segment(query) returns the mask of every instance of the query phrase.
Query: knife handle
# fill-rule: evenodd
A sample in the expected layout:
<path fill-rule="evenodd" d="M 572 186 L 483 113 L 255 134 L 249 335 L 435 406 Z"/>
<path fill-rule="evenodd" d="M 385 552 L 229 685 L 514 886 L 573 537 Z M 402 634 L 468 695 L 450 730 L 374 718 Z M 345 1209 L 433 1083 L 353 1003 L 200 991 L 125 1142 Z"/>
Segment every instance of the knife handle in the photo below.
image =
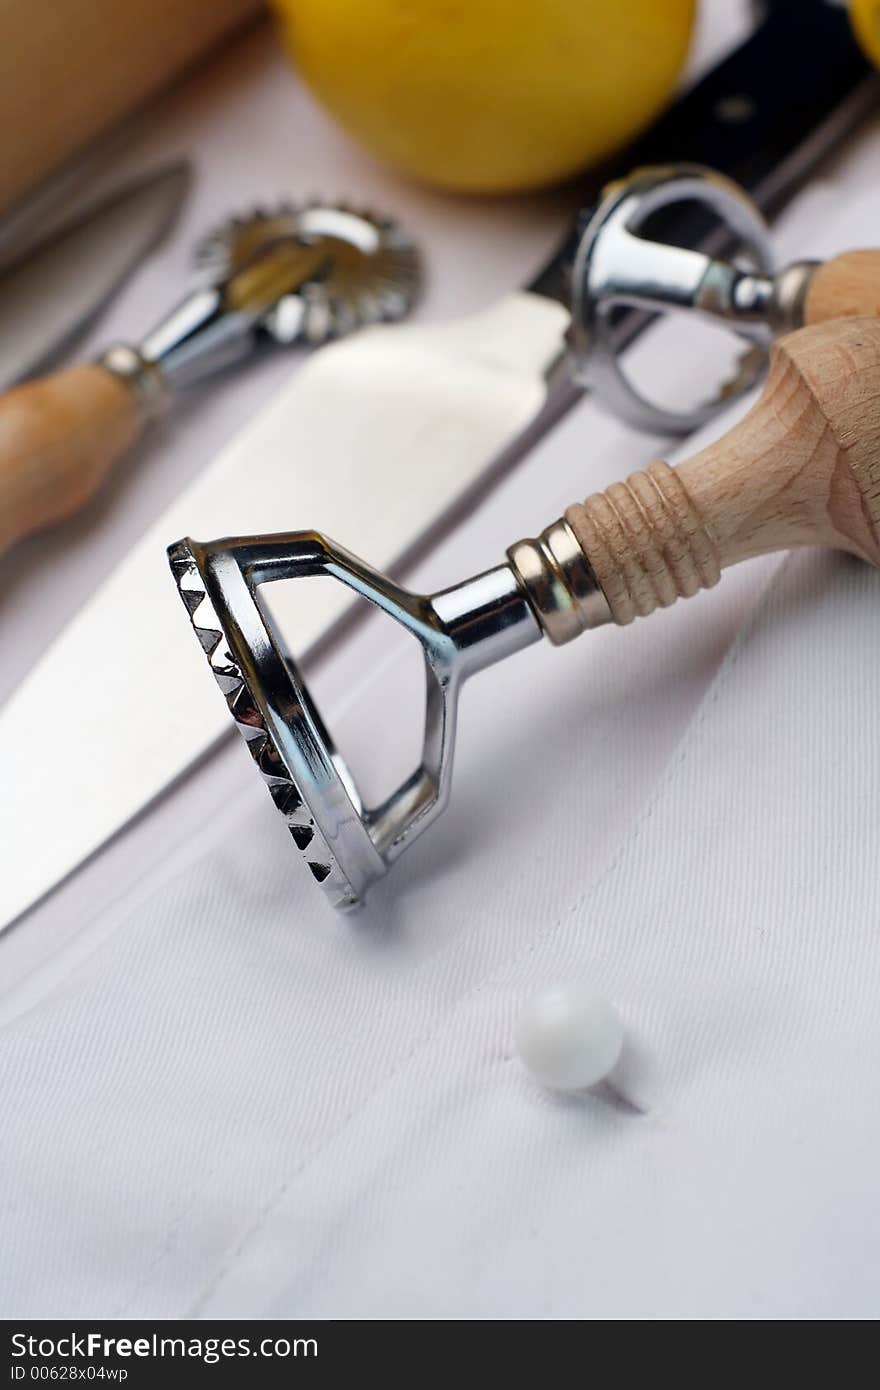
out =
<path fill-rule="evenodd" d="M 567 510 L 565 518 L 607 602 L 611 618 L 621 625 L 717 583 L 722 568 L 753 556 L 801 545 L 835 546 L 880 566 L 880 322 L 875 318 L 845 318 L 800 330 L 778 341 L 772 352 L 770 374 L 761 398 L 746 417 L 726 435 L 674 469 L 661 461 Z"/>
<path fill-rule="evenodd" d="M 98 365 L 80 365 L 14 388 L 0 399 L 0 554 L 19 539 L 73 515 L 97 490 L 110 468 L 133 443 L 141 428 L 134 395 L 121 378 Z"/>
<path fill-rule="evenodd" d="M 810 279 L 804 304 L 804 322 L 809 325 L 840 317 L 872 314 L 880 316 L 880 250 L 865 250 L 847 252 L 817 266 Z"/>

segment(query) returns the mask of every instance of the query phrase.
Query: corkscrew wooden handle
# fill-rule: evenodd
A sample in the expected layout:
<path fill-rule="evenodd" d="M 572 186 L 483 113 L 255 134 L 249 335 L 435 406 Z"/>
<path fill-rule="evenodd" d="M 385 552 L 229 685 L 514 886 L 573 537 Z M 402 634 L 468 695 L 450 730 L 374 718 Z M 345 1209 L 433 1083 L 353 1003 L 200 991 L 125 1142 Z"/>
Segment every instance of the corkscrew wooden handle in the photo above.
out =
<path fill-rule="evenodd" d="M 880 250 L 864 249 L 844 253 L 818 266 L 812 274 L 804 303 L 804 321 L 808 326 L 844 316 L 880 315 Z"/>
<path fill-rule="evenodd" d="M 801 545 L 833 546 L 880 566 L 880 321 L 873 318 L 842 318 L 793 333 L 774 346 L 768 382 L 758 403 L 732 431 L 675 469 L 661 462 L 568 509 L 565 516 L 618 624 L 624 624 L 716 583 L 723 568 L 751 556 Z"/>

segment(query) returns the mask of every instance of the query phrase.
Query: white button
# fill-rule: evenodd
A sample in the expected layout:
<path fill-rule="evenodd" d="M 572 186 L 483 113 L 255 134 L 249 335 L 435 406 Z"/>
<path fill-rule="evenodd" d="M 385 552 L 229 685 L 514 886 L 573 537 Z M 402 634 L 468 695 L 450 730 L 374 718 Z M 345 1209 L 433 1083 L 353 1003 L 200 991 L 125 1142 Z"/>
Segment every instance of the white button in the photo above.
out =
<path fill-rule="evenodd" d="M 581 983 L 555 986 L 532 999 L 523 1010 L 516 1025 L 515 1036 L 516 1047 L 525 1066 L 540 1083 L 555 1090 L 574 1091 L 594 1086 L 610 1073 L 620 1057 L 624 1034 L 621 1019 L 611 1004 Z"/>

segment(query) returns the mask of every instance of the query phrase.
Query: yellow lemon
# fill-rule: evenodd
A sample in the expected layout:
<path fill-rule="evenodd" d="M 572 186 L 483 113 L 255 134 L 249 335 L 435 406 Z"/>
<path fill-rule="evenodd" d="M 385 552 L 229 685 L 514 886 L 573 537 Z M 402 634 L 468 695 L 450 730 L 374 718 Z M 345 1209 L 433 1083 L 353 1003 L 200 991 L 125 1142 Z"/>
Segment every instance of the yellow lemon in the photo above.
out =
<path fill-rule="evenodd" d="M 669 97 L 685 57 L 694 19 L 695 0 L 273 0 L 296 66 L 316 94 L 346 130 L 380 158 L 417 177 L 449 189 L 492 193 L 527 189 L 558 182 L 623 145 L 657 114 Z"/>
<path fill-rule="evenodd" d="M 850 14 L 854 29 L 861 45 L 868 57 L 880 67 L 880 0 L 850 0 Z"/>

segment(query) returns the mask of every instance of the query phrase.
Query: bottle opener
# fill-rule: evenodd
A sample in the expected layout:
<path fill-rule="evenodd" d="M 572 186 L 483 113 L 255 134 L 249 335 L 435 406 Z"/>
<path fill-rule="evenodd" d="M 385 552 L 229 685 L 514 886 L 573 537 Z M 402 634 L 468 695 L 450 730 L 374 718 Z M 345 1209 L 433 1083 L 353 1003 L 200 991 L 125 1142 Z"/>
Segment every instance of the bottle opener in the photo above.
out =
<path fill-rule="evenodd" d="M 591 387 L 605 406 L 634 426 L 655 434 L 688 434 L 707 422 L 719 409 L 752 388 L 765 373 L 770 342 L 777 336 L 829 316 L 822 307 L 823 292 L 813 283 L 821 262 L 804 259 L 775 272 L 771 239 L 760 211 L 741 187 L 733 181 L 701 165 L 681 164 L 644 168 L 608 185 L 583 231 L 573 263 L 571 347 L 577 379 Z M 631 334 L 622 337 L 616 330 L 618 311 L 625 306 L 653 315 L 684 313 L 728 328 L 748 344 L 734 379 L 724 383 L 715 397 L 686 411 L 673 411 L 643 396 L 626 370 L 620 354 Z M 693 205 L 694 214 L 712 220 L 716 244 L 739 249 L 740 258 L 731 260 L 662 241 L 663 217 L 677 208 L 680 226 L 682 204 Z M 873 301 L 847 298 L 846 308 L 834 312 L 880 312 L 880 252 L 860 252 L 854 258 L 872 257 L 871 276 L 876 276 Z M 836 295 L 849 273 L 843 257 L 836 278 Z M 864 290 L 868 266 L 863 264 L 855 289 Z"/>

